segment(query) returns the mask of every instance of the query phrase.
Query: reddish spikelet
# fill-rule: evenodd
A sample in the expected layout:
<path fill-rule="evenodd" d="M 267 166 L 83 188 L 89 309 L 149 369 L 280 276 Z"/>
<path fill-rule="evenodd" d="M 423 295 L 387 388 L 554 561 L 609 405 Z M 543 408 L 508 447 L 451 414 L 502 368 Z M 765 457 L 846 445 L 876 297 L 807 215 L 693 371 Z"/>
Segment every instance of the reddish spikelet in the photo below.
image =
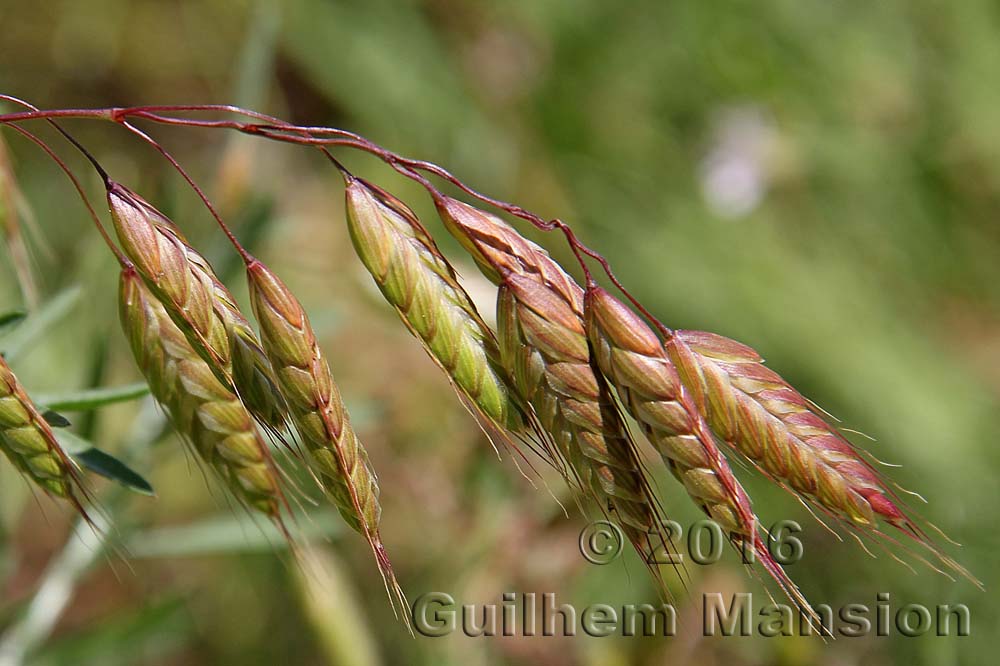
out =
<path fill-rule="evenodd" d="M 730 535 L 735 547 L 742 553 L 749 546 L 768 572 L 792 599 L 809 614 L 813 612 L 792 581 L 771 555 L 758 531 L 758 520 L 753 511 L 749 497 L 737 480 L 687 389 L 683 385 L 659 338 L 641 318 L 628 307 L 599 286 L 591 285 L 585 295 L 588 332 L 598 367 L 616 389 L 626 409 L 636 419 L 671 471 L 684 486 L 691 498 Z"/>
<path fill-rule="evenodd" d="M 275 368 L 279 388 L 287 399 L 292 420 L 311 456 L 319 482 L 348 524 L 365 538 L 372 550 L 393 603 L 399 602 L 404 613 L 407 605 L 379 533 L 381 511 L 377 478 L 364 448 L 354 430 L 329 366 L 319 346 L 304 308 L 279 277 L 258 260 L 252 259 L 246 266 L 252 306 L 260 327 L 264 347 Z"/>
<path fill-rule="evenodd" d="M 435 202 L 447 227 L 475 258 L 485 275 L 499 284 L 498 309 L 498 332 L 502 361 L 511 374 L 512 383 L 534 409 L 542 425 L 550 432 L 560 453 L 586 494 L 611 507 L 630 541 L 650 565 L 652 573 L 661 583 L 651 550 L 669 544 L 669 537 L 664 533 L 659 506 L 640 463 L 637 452 L 604 378 L 592 368 L 583 318 L 583 291 L 542 249 L 523 238 L 501 220 L 453 199 L 442 197 Z M 659 537 L 654 545 L 649 535 Z"/>
<path fill-rule="evenodd" d="M 677 331 L 664 345 L 701 412 L 717 435 L 770 477 L 861 533 L 878 533 L 878 522 L 884 521 L 901 530 L 928 549 L 946 566 L 968 577 L 967 572 L 940 552 L 917 523 L 908 516 L 880 473 L 832 426 L 822 417 L 818 409 L 776 373 L 765 367 L 759 354 L 750 347 L 716 334 L 696 331 Z"/>

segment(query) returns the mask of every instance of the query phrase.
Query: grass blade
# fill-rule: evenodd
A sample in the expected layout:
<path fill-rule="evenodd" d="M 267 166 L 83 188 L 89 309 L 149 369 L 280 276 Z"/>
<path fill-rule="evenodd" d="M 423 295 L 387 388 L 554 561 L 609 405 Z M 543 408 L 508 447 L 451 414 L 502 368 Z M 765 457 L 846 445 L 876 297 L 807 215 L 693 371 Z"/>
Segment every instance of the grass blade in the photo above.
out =
<path fill-rule="evenodd" d="M 117 458 L 99 449 L 88 441 L 68 431 L 60 431 L 57 436 L 58 441 L 67 454 L 82 467 L 115 482 L 130 490 L 143 495 L 154 496 L 155 492 L 152 486 L 144 477 Z"/>
<path fill-rule="evenodd" d="M 58 394 L 34 394 L 34 400 L 39 404 L 50 410 L 61 411 L 92 411 L 113 404 L 135 400 L 144 397 L 149 394 L 149 386 L 143 381 L 120 386 L 98 388 Z"/>

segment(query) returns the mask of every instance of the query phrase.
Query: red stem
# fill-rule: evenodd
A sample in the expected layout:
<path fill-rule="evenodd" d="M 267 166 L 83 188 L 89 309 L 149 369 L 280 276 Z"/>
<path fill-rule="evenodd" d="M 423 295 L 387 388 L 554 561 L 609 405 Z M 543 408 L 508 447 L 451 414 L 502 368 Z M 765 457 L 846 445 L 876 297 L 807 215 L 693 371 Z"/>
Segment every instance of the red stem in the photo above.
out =
<path fill-rule="evenodd" d="M 450 183 L 471 197 L 523 220 L 544 231 L 561 230 L 590 282 L 591 278 L 583 254 L 597 261 L 610 280 L 638 311 L 654 325 L 665 338 L 672 336 L 673 332 L 648 311 L 621 283 L 604 257 L 581 242 L 567 224 L 557 219 L 547 220 L 521 207 L 486 195 L 465 184 L 447 170 L 433 163 L 405 158 L 354 133 L 336 128 L 296 126 L 272 116 L 230 105 L 149 105 L 135 107 L 116 107 L 100 109 L 71 109 L 29 112 L 0 115 L 0 122 L 9 122 L 56 117 L 95 118 L 106 119 L 121 124 L 138 133 L 137 129 L 127 123 L 124 118 L 135 117 L 165 124 L 234 129 L 241 132 L 271 139 L 304 145 L 325 146 L 338 145 L 368 152 L 392 166 L 403 175 L 420 183 L 434 196 L 440 194 L 428 181 L 417 173 L 421 171 L 430 173 Z M 260 124 L 177 118 L 161 115 L 175 112 L 220 112 L 233 113 L 269 123 Z M 172 158 L 167 157 L 197 192 L 231 240 L 236 241 L 201 191 Z M 166 152 L 146 135 L 142 135 L 162 152 Z M 246 252 L 235 242 L 236 247 L 246 259 Z M 322 138 L 332 134 L 337 138 Z M 288 136 L 289 131 L 298 136 Z"/>
<path fill-rule="evenodd" d="M 32 133 L 17 125 L 11 124 L 11 128 L 33 142 L 53 159 L 72 182 L 81 199 L 86 207 L 91 218 L 99 233 L 122 267 L 127 268 L 133 266 L 128 259 L 114 243 L 98 217 L 81 184 L 63 160 L 41 139 Z"/>

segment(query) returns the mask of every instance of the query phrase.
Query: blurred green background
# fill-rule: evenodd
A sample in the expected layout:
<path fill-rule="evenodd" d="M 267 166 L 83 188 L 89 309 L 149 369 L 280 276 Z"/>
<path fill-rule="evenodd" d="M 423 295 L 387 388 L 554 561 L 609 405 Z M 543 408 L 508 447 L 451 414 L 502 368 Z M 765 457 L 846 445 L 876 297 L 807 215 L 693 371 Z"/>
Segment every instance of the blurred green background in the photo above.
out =
<path fill-rule="evenodd" d="M 851 427 L 878 439 L 863 444 L 882 460 L 903 464 L 891 476 L 929 501 L 919 511 L 965 546 L 949 550 L 985 581 L 987 591 L 835 541 L 786 493 L 742 472 L 763 522 L 797 518 L 804 526 L 805 558 L 788 570 L 814 604 L 875 603 L 876 592 L 890 592 L 893 605 L 967 603 L 972 619 L 971 637 L 771 638 L 703 638 L 696 599 L 704 592 L 762 591 L 727 550 L 720 564 L 691 567 L 692 592 L 679 591 L 680 631 L 676 638 L 409 638 L 391 613 L 364 544 L 321 507 L 304 527 L 327 536 L 310 551 L 319 568 L 301 576 L 269 534 L 235 519 L 220 491 L 211 491 L 150 407 L 131 403 L 72 418 L 97 443 L 128 458 L 157 487 L 157 499 L 123 495 L 96 481 L 114 518 L 121 557 L 71 534 L 68 512 L 45 499 L 37 503 L 6 462 L 0 465 L 0 658 L 4 664 L 769 664 L 985 664 L 1000 615 L 990 596 L 996 586 L 1000 412 L 1000 128 L 1000 10 L 994 2 L 657 1 L 616 3 L 594 0 L 426 1 L 150 2 L 0 2 L 0 90 L 50 108 L 168 103 L 239 103 L 303 123 L 347 127 L 404 154 L 439 162 L 481 190 L 570 223 L 614 264 L 624 282 L 669 326 L 712 330 L 751 344 L 785 377 Z M 499 603 L 502 592 L 553 592 L 574 605 L 638 603 L 656 598 L 638 563 L 591 566 L 576 551 L 582 517 L 563 515 L 546 491 L 533 489 L 508 459 L 499 462 L 438 371 L 381 300 L 349 247 L 338 177 L 316 152 L 208 130 L 151 128 L 208 190 L 243 236 L 306 303 L 381 479 L 386 543 L 410 600 L 430 591 L 446 591 L 462 603 Z M 62 318 L 11 362 L 31 391 L 48 392 L 133 382 L 139 378 L 115 320 L 116 265 L 91 228 L 68 182 L 38 150 L 9 131 L 3 133 L 36 230 L 27 234 L 38 294 L 21 294 L 10 255 L 0 253 L 0 311 L 44 303 L 78 285 Z M 171 214 L 244 293 L 234 257 L 195 198 L 152 150 L 110 123 L 66 123 L 114 175 Z M 489 310 L 489 288 L 435 220 L 425 196 L 371 159 L 340 150 L 346 164 L 413 203 Z M 674 482 L 658 470 L 658 484 L 669 515 L 687 526 L 701 517 Z M 99 182 L 74 153 L 36 126 L 78 170 L 99 203 Z M 554 236 L 541 241 L 569 265 L 564 245 Z"/>

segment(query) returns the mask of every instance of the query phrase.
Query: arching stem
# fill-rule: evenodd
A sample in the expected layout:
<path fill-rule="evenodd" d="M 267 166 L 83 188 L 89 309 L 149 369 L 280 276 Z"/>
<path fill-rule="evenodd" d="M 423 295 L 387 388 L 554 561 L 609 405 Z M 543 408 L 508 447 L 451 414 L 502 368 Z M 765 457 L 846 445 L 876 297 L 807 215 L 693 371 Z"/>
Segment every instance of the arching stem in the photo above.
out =
<path fill-rule="evenodd" d="M 440 194 L 419 172 L 429 173 L 444 180 L 481 202 L 527 222 L 544 231 L 561 230 L 589 280 L 590 274 L 584 256 L 597 261 L 612 283 L 642 315 L 654 325 L 665 338 L 674 334 L 638 301 L 619 280 L 604 257 L 581 242 L 567 224 L 557 219 L 547 220 L 519 206 L 486 195 L 467 185 L 445 169 L 433 163 L 403 157 L 357 134 L 337 128 L 297 126 L 272 116 L 230 105 L 148 105 L 133 107 L 116 107 L 100 109 L 70 109 L 28 112 L 0 115 L 0 123 L 45 118 L 100 118 L 121 124 L 149 142 L 167 158 L 195 190 L 244 259 L 249 256 L 225 225 L 207 198 L 175 160 L 152 139 L 127 122 L 127 118 L 140 118 L 163 124 L 211 128 L 227 128 L 284 142 L 321 147 L 342 146 L 363 151 L 379 158 L 407 177 L 420 183 L 433 196 Z M 178 118 L 162 114 L 179 112 L 212 112 L 233 113 L 264 122 L 242 123 L 237 121 Z"/>
<path fill-rule="evenodd" d="M 174 157 L 153 138 L 126 120 L 118 120 L 117 122 L 148 143 L 166 159 L 196 193 L 245 263 L 250 263 L 255 260 L 245 249 L 222 218 L 204 192 Z"/>
<path fill-rule="evenodd" d="M 69 178 L 84 204 L 90 217 L 102 238 L 122 267 L 128 267 L 132 265 L 113 241 L 101 222 L 78 179 L 65 162 L 41 139 L 32 133 L 17 125 L 9 125 L 12 129 L 33 142 L 49 156 Z"/>

